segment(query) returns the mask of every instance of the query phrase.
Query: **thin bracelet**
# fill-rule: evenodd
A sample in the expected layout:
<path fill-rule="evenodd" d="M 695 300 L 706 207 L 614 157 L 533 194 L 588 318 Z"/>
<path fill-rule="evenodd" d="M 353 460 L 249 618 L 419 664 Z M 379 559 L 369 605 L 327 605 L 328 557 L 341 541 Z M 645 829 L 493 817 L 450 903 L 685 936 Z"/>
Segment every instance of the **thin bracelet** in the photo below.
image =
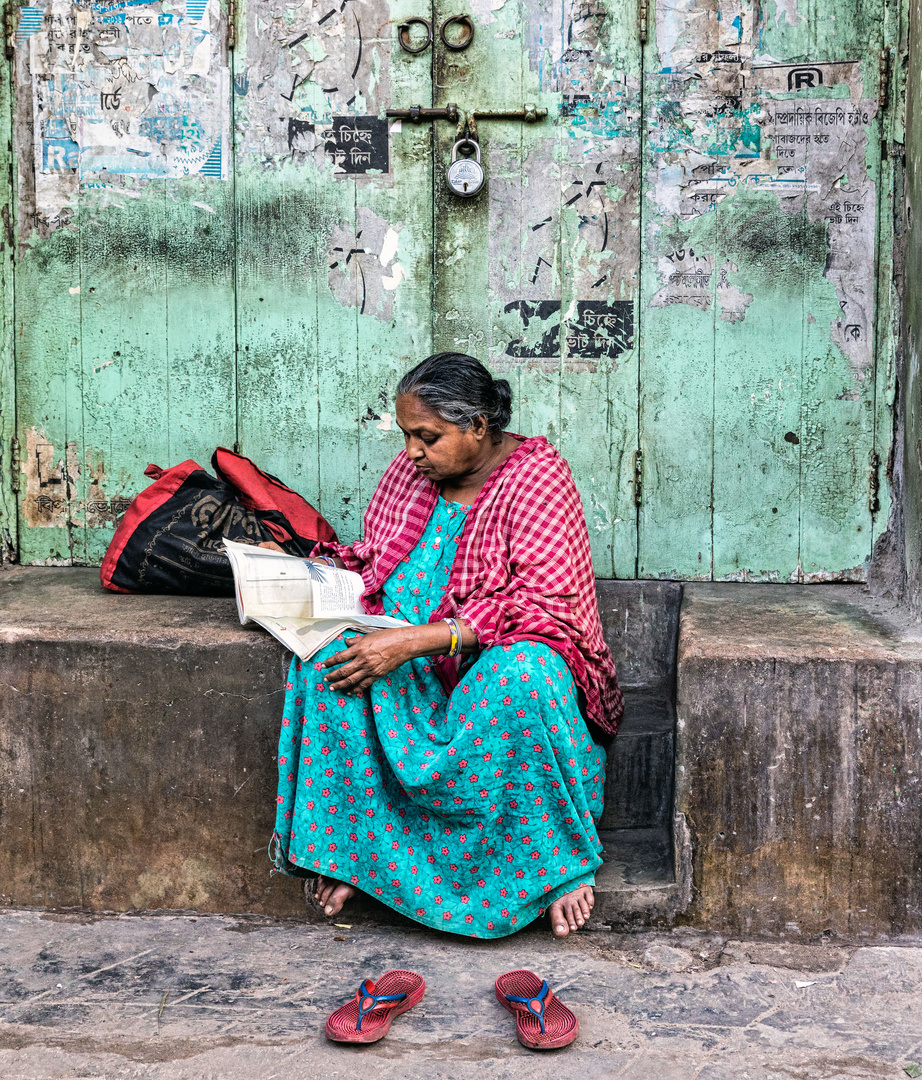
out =
<path fill-rule="evenodd" d="M 329 556 L 322 555 L 320 556 L 314 556 L 315 561 L 321 561 L 332 567 L 336 568 L 336 564 L 333 558 Z"/>
<path fill-rule="evenodd" d="M 451 642 L 449 651 L 447 655 L 451 658 L 456 656 L 460 653 L 462 645 L 462 641 L 460 629 L 458 622 L 453 618 L 448 617 L 444 620 L 448 626 L 451 634 Z"/>

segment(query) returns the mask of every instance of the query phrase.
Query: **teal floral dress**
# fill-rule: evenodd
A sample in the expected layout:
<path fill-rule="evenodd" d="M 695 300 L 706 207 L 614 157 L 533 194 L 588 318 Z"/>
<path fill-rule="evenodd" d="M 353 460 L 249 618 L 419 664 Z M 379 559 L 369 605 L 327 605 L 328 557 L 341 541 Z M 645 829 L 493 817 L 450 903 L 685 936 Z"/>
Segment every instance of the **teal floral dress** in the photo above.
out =
<path fill-rule="evenodd" d="M 459 683 L 448 696 L 429 658 L 414 659 L 378 681 L 361 697 L 340 695 L 323 681 L 322 661 L 345 647 L 341 638 L 308 661 L 293 660 L 288 678 L 278 754 L 279 782 L 273 852 L 276 867 L 287 872 L 309 871 L 346 882 L 426 926 L 482 938 L 504 937 L 528 924 L 558 897 L 582 884 L 591 884 L 602 859 L 596 825 L 603 808 L 605 751 L 592 740 L 579 708 L 576 686 L 562 657 L 543 643 L 529 641 L 487 649 L 468 659 Z M 399 564 L 384 586 L 385 611 L 415 624 L 425 623 L 445 592 L 467 508 L 439 499 L 417 548 Z"/>

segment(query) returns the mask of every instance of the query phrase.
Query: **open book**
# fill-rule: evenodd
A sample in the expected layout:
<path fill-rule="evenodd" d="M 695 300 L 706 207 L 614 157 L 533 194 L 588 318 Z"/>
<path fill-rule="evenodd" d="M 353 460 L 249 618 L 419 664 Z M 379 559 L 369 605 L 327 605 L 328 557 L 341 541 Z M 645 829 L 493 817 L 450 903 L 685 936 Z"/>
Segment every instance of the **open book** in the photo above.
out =
<path fill-rule="evenodd" d="M 406 626 L 407 622 L 388 616 L 366 615 L 359 602 L 365 587 L 361 576 L 356 573 L 282 553 L 225 539 L 223 543 L 233 571 L 238 612 L 242 625 L 252 621 L 263 627 L 302 660 L 308 659 L 345 631 L 357 631 Z"/>

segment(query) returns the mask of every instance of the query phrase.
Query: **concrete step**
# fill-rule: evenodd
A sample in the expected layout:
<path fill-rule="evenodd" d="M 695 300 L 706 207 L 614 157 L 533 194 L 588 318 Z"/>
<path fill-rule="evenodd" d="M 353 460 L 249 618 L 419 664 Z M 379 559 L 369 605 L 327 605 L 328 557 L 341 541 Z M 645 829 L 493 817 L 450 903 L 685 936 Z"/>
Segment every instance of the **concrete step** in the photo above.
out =
<path fill-rule="evenodd" d="M 805 940 L 820 936 L 859 940 L 919 933 L 922 925 L 922 630 L 890 602 L 870 597 L 862 586 L 689 584 L 684 591 L 678 652 L 677 810 L 687 816 L 694 850 L 694 901 L 682 918 L 729 934 L 761 934 Z"/>
<path fill-rule="evenodd" d="M 0 570 L 0 904 L 121 911 L 158 908 L 302 917 L 304 911 L 297 881 L 270 873 L 266 849 L 273 822 L 277 744 L 282 688 L 289 658 L 280 645 L 258 628 L 239 627 L 233 600 L 194 597 L 122 596 L 101 591 L 95 569 L 29 567 Z M 606 633 L 625 678 L 628 704 L 623 730 L 611 749 L 605 827 L 610 860 L 601 889 L 612 893 L 607 911 L 660 910 L 676 889 L 667 849 L 675 840 L 672 826 L 673 682 L 680 587 L 660 582 L 599 582 L 600 601 Z M 368 918 L 383 918 L 384 909 L 369 905 Z"/>
<path fill-rule="evenodd" d="M 606 778 L 606 805 L 599 827 L 606 831 L 629 829 L 669 829 L 673 813 L 675 753 L 675 702 L 656 692 L 648 693 L 628 690 L 625 694 L 625 712 L 617 737 L 609 748 Z"/>
<path fill-rule="evenodd" d="M 628 702 L 624 725 L 613 747 L 604 830 L 609 857 L 599 876 L 598 919 L 628 925 L 675 919 L 729 934 L 858 939 L 922 933 L 922 630 L 857 586 L 721 585 L 618 582 L 599 584 L 605 628 L 624 676 Z M 240 628 L 230 600 L 117 596 L 100 591 L 94 570 L 16 567 L 0 573 L 0 904 L 116 911 L 156 908 L 293 916 L 304 913 L 296 880 L 269 876 L 266 843 L 272 824 L 279 709 L 287 658 L 282 648 L 260 630 Z M 672 716 L 669 659 L 678 626 L 674 800 L 669 793 Z"/>

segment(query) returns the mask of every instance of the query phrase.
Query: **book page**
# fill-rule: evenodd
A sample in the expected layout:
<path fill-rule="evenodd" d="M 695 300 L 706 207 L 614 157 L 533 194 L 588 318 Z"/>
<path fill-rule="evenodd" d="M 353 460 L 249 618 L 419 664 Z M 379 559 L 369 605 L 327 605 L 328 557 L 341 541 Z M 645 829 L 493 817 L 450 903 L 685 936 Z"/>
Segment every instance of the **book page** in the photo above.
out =
<path fill-rule="evenodd" d="M 320 563 L 312 563 L 311 572 L 314 584 L 314 617 L 321 618 L 338 615 L 365 614 L 361 603 L 361 597 L 364 590 L 364 582 L 359 574 Z"/>
<path fill-rule="evenodd" d="M 357 619 L 332 618 L 303 620 L 298 618 L 288 619 L 262 616 L 252 620 L 265 629 L 302 660 L 308 659 L 322 649 L 342 633 L 359 633 L 371 629 L 406 626 L 408 624 L 388 616 L 362 616 Z"/>
<path fill-rule="evenodd" d="M 233 569 L 241 623 L 258 616 L 311 618 L 314 614 L 313 592 L 314 586 L 313 566 L 308 561 L 285 553 L 225 540 L 224 545 Z"/>

